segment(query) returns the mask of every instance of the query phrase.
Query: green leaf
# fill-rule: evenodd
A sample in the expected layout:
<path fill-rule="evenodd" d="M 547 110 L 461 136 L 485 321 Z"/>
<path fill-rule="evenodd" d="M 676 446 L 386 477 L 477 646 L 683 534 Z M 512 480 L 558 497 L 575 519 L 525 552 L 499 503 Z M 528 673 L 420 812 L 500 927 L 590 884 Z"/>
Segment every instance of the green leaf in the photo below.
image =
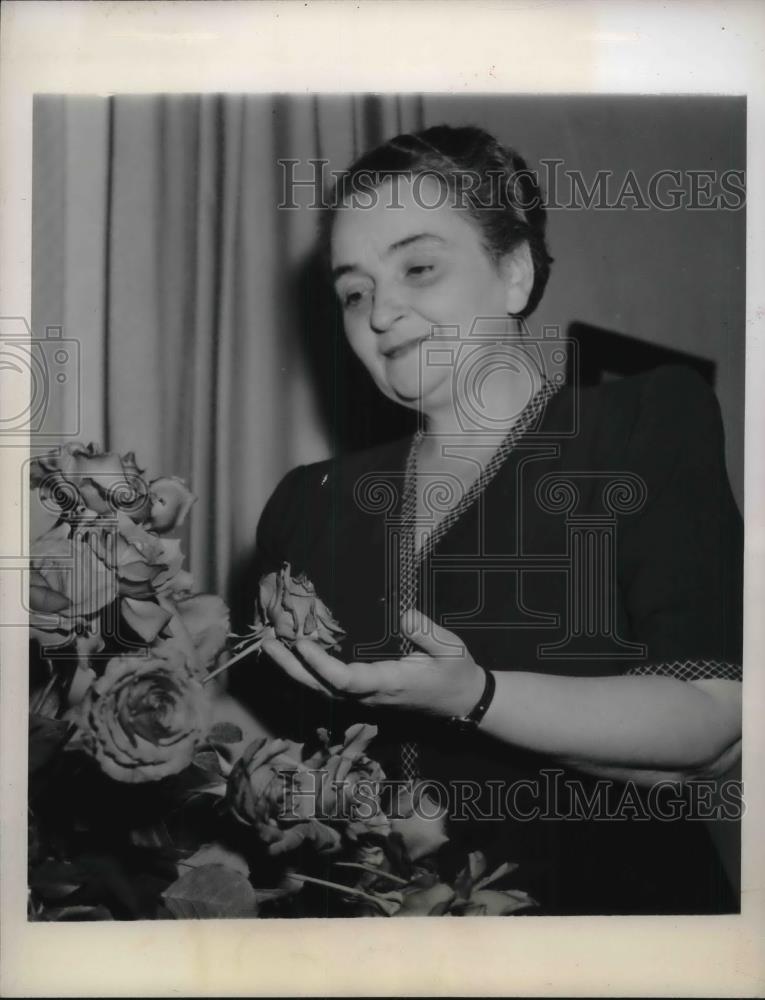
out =
<path fill-rule="evenodd" d="M 220 760 L 219 755 L 213 750 L 201 750 L 195 754 L 192 764 L 201 770 L 209 772 L 214 775 L 222 775 Z"/>
<path fill-rule="evenodd" d="M 129 834 L 130 842 L 137 847 L 153 850 L 162 850 L 171 849 L 175 846 L 165 822 L 161 820 L 156 824 L 132 829 Z"/>
<path fill-rule="evenodd" d="M 246 877 L 249 877 L 249 865 L 242 855 L 217 842 L 203 844 L 193 855 L 178 863 L 182 866 L 191 869 L 211 865 L 219 865 L 233 871 L 238 872 Z"/>
<path fill-rule="evenodd" d="M 484 889 L 518 869 L 519 865 L 516 863 L 512 863 L 505 861 L 491 874 L 482 878 L 474 884 L 474 890 Z"/>
<path fill-rule="evenodd" d="M 439 882 L 429 888 L 416 890 L 412 892 L 405 891 L 402 905 L 395 916 L 439 916 L 445 914 L 455 897 L 455 893 L 450 886 Z"/>
<path fill-rule="evenodd" d="M 53 900 L 63 899 L 71 895 L 79 889 L 82 883 L 81 874 L 75 866 L 67 862 L 46 861 L 30 873 L 30 887 L 44 899 Z"/>
<path fill-rule="evenodd" d="M 178 775 L 174 776 L 167 786 L 168 799 L 178 804 L 186 803 L 199 796 L 205 794 L 221 797 L 226 793 L 226 783 L 219 769 L 214 770 L 212 766 L 212 758 L 208 757 L 206 753 L 198 753 L 191 765 Z M 217 756 L 213 752 L 209 752 L 217 760 Z"/>
<path fill-rule="evenodd" d="M 114 919 L 109 910 L 103 905 L 92 906 L 88 905 L 74 905 L 49 909 L 44 912 L 42 918 L 47 921 L 108 921 Z"/>
<path fill-rule="evenodd" d="M 180 878 L 162 893 L 165 904 L 175 919 L 192 919 L 245 917 L 256 917 L 258 912 L 255 891 L 246 877 L 242 874 L 217 864 L 208 864 L 191 870 Z"/>
<path fill-rule="evenodd" d="M 132 872 L 128 871 L 118 858 L 105 854 L 101 855 L 89 854 L 78 857 L 74 866 L 88 894 L 92 894 L 99 901 L 104 899 L 111 900 L 133 916 L 138 916 L 141 912 L 141 901 L 138 889 L 139 881 Z"/>
<path fill-rule="evenodd" d="M 73 734 L 75 727 L 68 721 L 51 719 L 43 716 L 29 715 L 29 774 L 34 774 L 52 759 Z"/>
<path fill-rule="evenodd" d="M 491 890 L 479 890 L 473 892 L 462 911 L 464 916 L 506 916 L 522 909 L 527 909 L 539 905 L 528 893 L 518 890 L 501 891 Z"/>
<path fill-rule="evenodd" d="M 245 739 L 241 729 L 237 726 L 231 723 L 225 722 L 217 722 L 211 729 L 208 735 L 208 739 L 212 742 L 227 744 L 233 744 L 241 742 Z"/>

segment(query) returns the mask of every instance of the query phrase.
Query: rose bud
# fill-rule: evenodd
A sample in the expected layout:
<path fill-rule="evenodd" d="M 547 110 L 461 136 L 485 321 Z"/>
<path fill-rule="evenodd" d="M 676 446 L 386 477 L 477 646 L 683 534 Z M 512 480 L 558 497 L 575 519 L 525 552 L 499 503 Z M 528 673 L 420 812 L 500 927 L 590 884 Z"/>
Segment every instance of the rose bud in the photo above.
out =
<path fill-rule="evenodd" d="M 268 574 L 261 579 L 256 607 L 255 633 L 259 637 L 280 639 L 287 645 L 291 645 L 301 638 L 312 639 L 328 649 L 336 647 L 345 633 L 318 595 L 311 581 L 303 574 L 292 578 L 289 563 L 285 562 L 279 571 Z"/>
<path fill-rule="evenodd" d="M 77 711 L 76 721 L 81 731 L 81 745 L 99 764 L 104 773 L 115 780 L 128 783 L 155 781 L 184 770 L 191 762 L 195 751 L 206 735 L 209 719 L 209 702 L 203 687 L 190 673 L 181 650 L 168 647 L 161 652 L 155 650 L 150 657 L 139 655 L 118 657 L 110 660 L 102 677 L 94 682 Z"/>
<path fill-rule="evenodd" d="M 191 507 L 196 500 L 195 495 L 188 489 L 183 480 L 176 477 L 163 477 L 152 481 L 149 486 L 151 506 L 147 527 L 159 534 L 163 534 L 176 529 L 182 525 Z"/>

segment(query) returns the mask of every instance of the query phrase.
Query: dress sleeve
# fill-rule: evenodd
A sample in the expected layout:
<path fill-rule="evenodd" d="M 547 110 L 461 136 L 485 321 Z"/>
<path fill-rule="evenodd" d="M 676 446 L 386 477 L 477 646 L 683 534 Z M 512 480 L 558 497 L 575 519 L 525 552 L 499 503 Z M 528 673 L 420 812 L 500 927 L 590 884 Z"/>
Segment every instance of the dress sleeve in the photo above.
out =
<path fill-rule="evenodd" d="M 688 680 L 716 678 L 741 679 L 743 608 L 743 525 L 726 474 L 722 420 L 716 397 L 701 377 L 689 369 L 669 367 L 658 370 L 646 379 L 627 450 L 629 468 L 643 479 L 647 497 L 641 512 L 626 519 L 617 542 L 619 577 L 634 639 L 647 645 L 647 658 L 625 671 L 630 675 L 661 674 Z"/>
<path fill-rule="evenodd" d="M 279 568 L 287 553 L 286 543 L 294 531 L 299 515 L 298 511 L 300 495 L 298 485 L 305 467 L 301 465 L 290 470 L 279 482 L 266 502 L 260 517 L 256 533 L 254 564 L 254 573 L 257 580 L 264 574 Z"/>

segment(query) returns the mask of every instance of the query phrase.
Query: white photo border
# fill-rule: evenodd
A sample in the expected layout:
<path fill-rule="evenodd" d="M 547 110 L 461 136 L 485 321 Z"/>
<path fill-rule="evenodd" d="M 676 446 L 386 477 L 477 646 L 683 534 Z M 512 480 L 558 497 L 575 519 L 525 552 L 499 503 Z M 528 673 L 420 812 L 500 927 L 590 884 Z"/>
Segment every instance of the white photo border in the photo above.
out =
<path fill-rule="evenodd" d="M 0 992 L 3 996 L 518 995 L 765 996 L 765 790 L 760 773 L 765 757 L 765 675 L 760 663 L 765 653 L 765 418 L 765 336 L 764 253 L 765 6 L 752 2 L 495 2 L 487 5 L 451 0 L 280 3 L 262 2 L 10 2 L 3 4 L 0 69 L 0 197 L 2 206 L 0 316 L 30 316 L 31 276 L 32 94 L 39 93 L 279 92 L 688 93 L 748 96 L 746 498 L 747 527 L 744 746 L 745 801 L 741 915 L 709 917 L 629 917 L 387 921 L 354 921 L 352 937 L 344 920 L 28 924 L 25 919 L 26 643 L 22 629 L 0 628 L 2 834 Z M 0 449 L 3 513 L 17 518 L 22 500 L 11 488 L 26 457 L 24 449 Z M 11 595 L 5 572 L 0 574 L 0 621 Z"/>

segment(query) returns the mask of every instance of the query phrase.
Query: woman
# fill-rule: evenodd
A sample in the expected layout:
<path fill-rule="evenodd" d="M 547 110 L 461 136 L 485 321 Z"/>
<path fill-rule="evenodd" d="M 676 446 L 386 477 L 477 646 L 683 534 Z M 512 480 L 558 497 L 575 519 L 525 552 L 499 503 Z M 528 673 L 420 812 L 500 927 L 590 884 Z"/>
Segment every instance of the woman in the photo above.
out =
<path fill-rule="evenodd" d="M 441 127 L 396 138 L 359 160 L 340 181 L 328 230 L 331 265 L 348 341 L 383 394 L 423 416 L 416 436 L 337 460 L 296 468 L 278 485 L 263 514 L 258 533 L 259 573 L 288 560 L 311 578 L 348 634 L 340 657 L 304 640 L 291 652 L 275 642 L 263 647 L 284 675 L 280 687 L 296 732 L 373 716 L 381 724 L 380 756 L 404 777 L 428 778 L 458 793 L 449 806 L 454 857 L 468 846 L 520 863 L 517 882 L 538 898 L 545 913 L 729 912 L 738 906 L 689 799 L 690 779 L 722 775 L 739 756 L 741 700 L 741 523 L 725 474 L 721 423 L 715 398 L 698 376 L 673 366 L 586 390 L 558 386 L 523 323 L 542 297 L 550 266 L 540 194 L 522 159 L 479 129 Z"/>

